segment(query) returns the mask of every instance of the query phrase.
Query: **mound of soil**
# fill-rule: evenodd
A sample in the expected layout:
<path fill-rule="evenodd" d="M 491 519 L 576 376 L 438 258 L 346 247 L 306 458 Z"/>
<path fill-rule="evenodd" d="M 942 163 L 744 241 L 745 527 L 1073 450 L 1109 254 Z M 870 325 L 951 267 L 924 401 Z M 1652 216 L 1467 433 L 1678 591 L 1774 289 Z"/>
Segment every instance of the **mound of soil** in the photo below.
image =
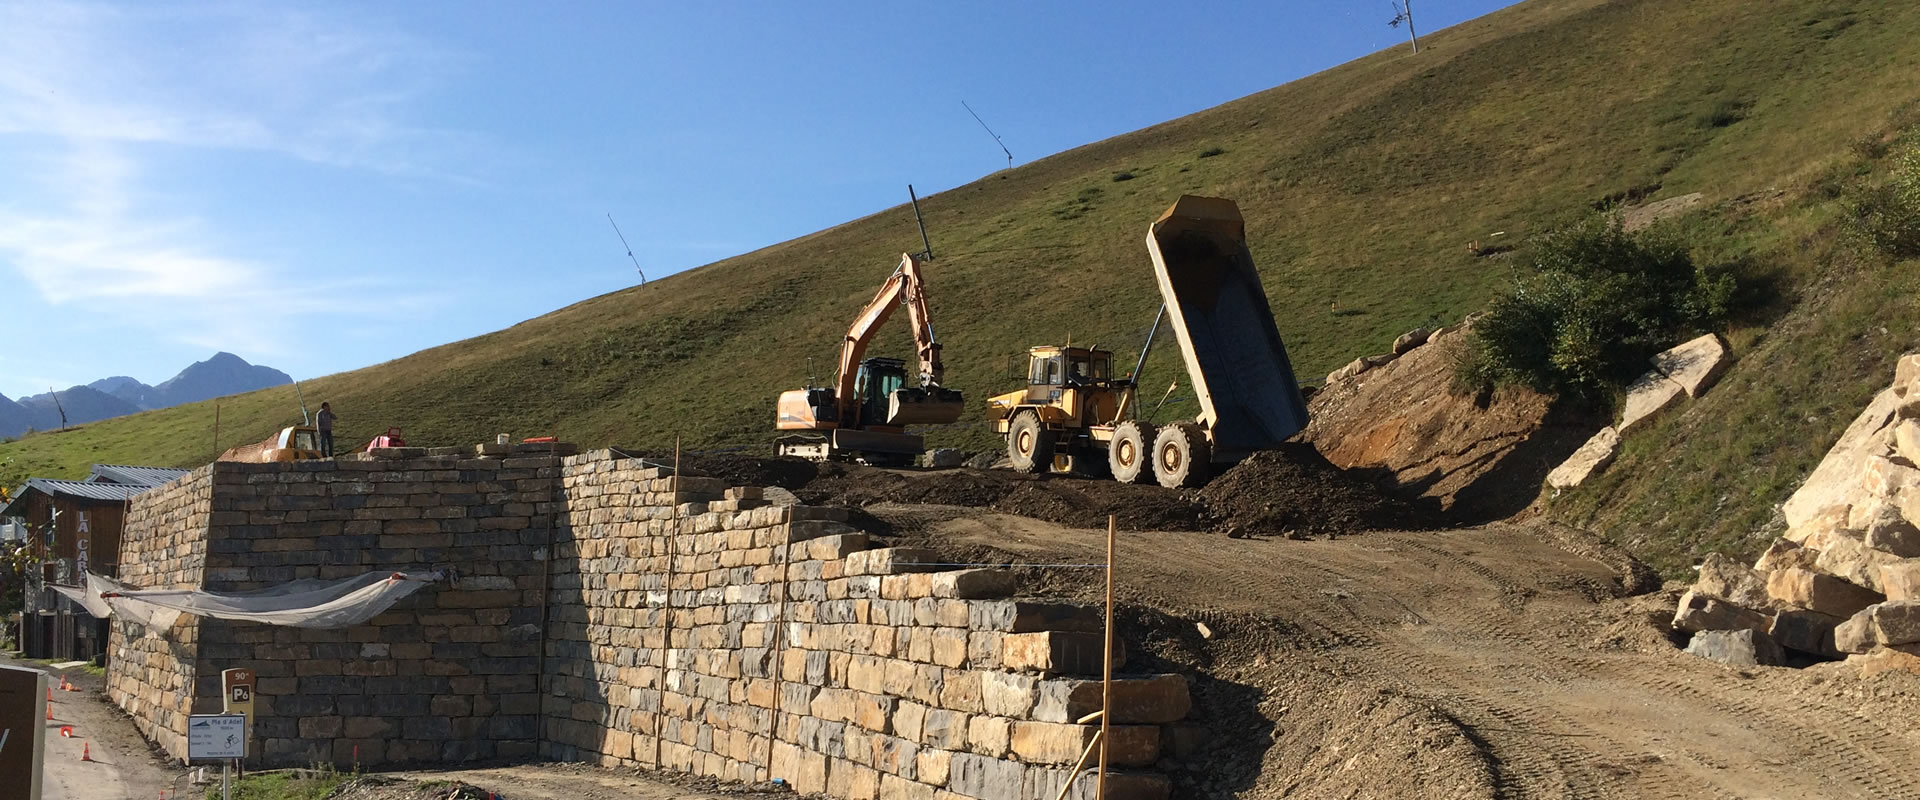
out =
<path fill-rule="evenodd" d="M 689 473 L 720 478 L 734 485 L 784 488 L 805 504 L 860 508 L 883 504 L 967 507 L 1012 514 L 1078 528 L 1102 528 L 1111 514 L 1124 530 L 1223 531 L 1235 535 L 1302 536 L 1369 529 L 1423 527 L 1407 505 L 1327 462 L 1310 446 L 1302 444 L 1256 455 L 1226 470 L 1202 490 L 1178 490 L 1062 475 L 1028 475 L 1007 470 L 965 468 L 931 471 L 881 469 L 851 464 L 711 453 L 683 453 L 682 463 Z M 649 458 L 669 463 L 671 455 L 649 454 Z"/>
<path fill-rule="evenodd" d="M 1373 485 L 1344 472 L 1327 461 L 1310 445 L 1290 442 L 1281 449 L 1258 453 L 1234 466 L 1201 489 L 1199 495 L 1223 529 L 1230 533 L 1249 535 L 1319 533 L 1370 529 L 1423 527 L 1405 503 L 1383 493 Z"/>

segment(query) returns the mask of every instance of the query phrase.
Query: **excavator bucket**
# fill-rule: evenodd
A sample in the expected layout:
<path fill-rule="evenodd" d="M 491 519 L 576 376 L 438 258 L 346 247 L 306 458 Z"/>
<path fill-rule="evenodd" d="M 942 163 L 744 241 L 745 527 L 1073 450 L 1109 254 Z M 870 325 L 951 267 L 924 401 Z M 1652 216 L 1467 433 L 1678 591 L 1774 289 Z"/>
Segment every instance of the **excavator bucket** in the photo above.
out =
<path fill-rule="evenodd" d="M 935 386 L 923 388 L 905 388 L 894 391 L 889 396 L 889 409 L 885 424 L 895 426 L 927 424 L 944 424 L 958 421 L 964 412 L 964 405 L 962 392 Z"/>
<path fill-rule="evenodd" d="M 1198 420 L 1209 430 L 1215 457 L 1275 448 L 1307 425 L 1307 410 L 1259 276 L 1246 245 L 1245 224 L 1236 204 L 1229 199 L 1183 196 L 1151 226 L 1147 241 L 1161 293 L 1201 410 Z"/>

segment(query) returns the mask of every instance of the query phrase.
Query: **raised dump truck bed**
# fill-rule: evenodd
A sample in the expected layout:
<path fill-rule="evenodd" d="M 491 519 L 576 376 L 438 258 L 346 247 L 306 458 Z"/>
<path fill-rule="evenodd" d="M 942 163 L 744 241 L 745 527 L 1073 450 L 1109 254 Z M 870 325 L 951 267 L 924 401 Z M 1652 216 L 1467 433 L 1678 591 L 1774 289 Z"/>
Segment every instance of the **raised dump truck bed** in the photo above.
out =
<path fill-rule="evenodd" d="M 1254 451 L 1275 448 L 1307 426 L 1307 409 L 1246 241 L 1244 220 L 1233 200 L 1184 195 L 1150 227 L 1147 243 L 1169 321 L 1175 333 L 1201 411 L 1196 420 L 1210 431 L 1213 461 L 1236 460 Z"/>

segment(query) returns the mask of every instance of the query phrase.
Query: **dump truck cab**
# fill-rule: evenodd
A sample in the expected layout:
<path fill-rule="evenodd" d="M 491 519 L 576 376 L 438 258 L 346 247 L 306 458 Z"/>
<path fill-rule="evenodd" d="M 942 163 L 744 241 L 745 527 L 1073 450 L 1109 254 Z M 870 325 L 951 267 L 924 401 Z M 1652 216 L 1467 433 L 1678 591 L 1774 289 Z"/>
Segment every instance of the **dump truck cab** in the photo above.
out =
<path fill-rule="evenodd" d="M 1051 470 L 1099 473 L 1106 460 L 1106 444 L 1123 405 L 1131 399 L 1124 391 L 1133 385 L 1131 380 L 1114 377 L 1112 352 L 1100 349 L 1050 345 L 1033 347 L 1028 352 L 1024 372 L 1010 364 L 1010 378 L 1025 381 L 1025 388 L 989 398 L 988 417 L 996 432 L 1009 436 L 1009 456 L 1019 470 L 1031 472 Z"/>

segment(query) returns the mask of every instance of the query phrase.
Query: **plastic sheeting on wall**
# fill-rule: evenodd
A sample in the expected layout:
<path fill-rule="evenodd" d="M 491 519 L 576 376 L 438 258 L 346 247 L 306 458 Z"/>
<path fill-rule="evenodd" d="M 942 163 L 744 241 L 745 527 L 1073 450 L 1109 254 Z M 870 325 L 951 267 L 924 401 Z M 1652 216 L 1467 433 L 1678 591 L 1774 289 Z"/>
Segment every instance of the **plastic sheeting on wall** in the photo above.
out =
<path fill-rule="evenodd" d="M 181 613 L 224 619 L 250 621 L 290 627 L 323 629 L 349 627 L 371 619 L 422 587 L 443 578 L 441 573 L 372 572 L 339 581 L 298 580 L 255 591 L 223 593 L 200 590 L 140 589 L 89 572 L 86 588 L 52 587 L 85 608 L 94 616 L 104 618 L 111 614 L 161 631 L 171 627 Z"/>

